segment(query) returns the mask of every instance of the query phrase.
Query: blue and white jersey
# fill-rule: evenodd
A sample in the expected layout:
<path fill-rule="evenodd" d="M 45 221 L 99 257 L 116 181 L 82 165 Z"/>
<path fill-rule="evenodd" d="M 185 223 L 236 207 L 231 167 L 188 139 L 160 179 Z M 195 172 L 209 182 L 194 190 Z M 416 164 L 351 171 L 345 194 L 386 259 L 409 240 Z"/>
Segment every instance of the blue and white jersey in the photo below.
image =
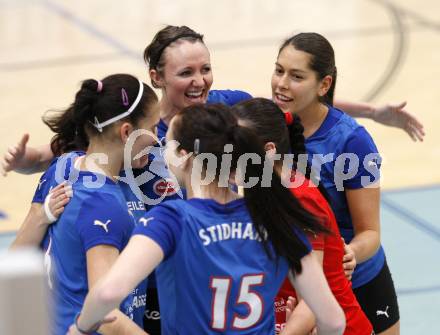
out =
<path fill-rule="evenodd" d="M 128 242 L 134 227 L 134 217 L 129 213 L 124 196 L 118 184 L 105 176 L 83 171 L 78 171 L 78 180 L 72 184 L 74 195 L 65 208 L 63 214 L 57 222 L 49 227 L 48 241 L 48 248 L 46 252 L 46 264 L 49 276 L 49 286 L 53 288 L 55 306 L 54 329 L 54 334 L 65 334 L 72 323 L 76 314 L 81 310 L 85 298 L 89 290 L 87 272 L 86 252 L 92 248 L 101 245 L 113 246 L 121 252 Z M 104 184 L 96 189 L 89 186 L 98 180 L 97 178 L 103 179 Z"/>
<path fill-rule="evenodd" d="M 143 317 L 146 307 L 146 298 L 148 282 L 148 279 L 144 279 L 120 305 L 120 310 L 129 317 L 143 329 Z M 145 204 L 135 196 L 132 190 L 133 185 L 131 186 L 123 181 L 119 181 L 119 186 L 123 193 L 129 211 L 133 216 L 136 223 L 138 222 L 141 217 L 145 216 Z M 120 171 L 120 177 L 125 177 L 125 171 Z M 135 175 L 137 171 L 133 171 Z"/>
<path fill-rule="evenodd" d="M 365 187 L 379 180 L 381 159 L 375 144 L 368 132 L 351 117 L 336 108 L 329 107 L 328 115 L 319 129 L 304 142 L 308 155 L 309 163 L 313 165 L 324 159 L 312 159 L 314 155 L 333 155 L 333 157 L 327 156 L 329 161 L 321 165 L 320 179 L 329 196 L 329 202 L 335 215 L 341 233 L 347 244 L 354 238 L 354 230 L 344 190 L 349 189 L 357 189 Z M 374 279 L 382 268 L 385 259 L 382 245 L 375 255 L 366 261 L 357 265 L 352 277 L 353 288 L 359 287 Z M 351 159 L 351 167 L 348 160 Z"/>
<path fill-rule="evenodd" d="M 156 274 L 161 310 L 162 334 L 251 334 L 273 334 L 275 325 L 273 303 L 276 295 L 288 271 L 287 261 L 280 257 L 270 258 L 265 252 L 261 238 L 255 230 L 244 200 L 240 199 L 224 204 L 220 204 L 210 199 L 190 199 L 186 201 L 180 199 L 164 202 L 154 207 L 137 226 L 133 233 L 147 236 L 152 239 L 161 247 L 165 256 L 163 262 L 156 268 Z M 310 246 L 304 234 L 298 235 L 310 250 Z M 270 243 L 269 248 L 274 251 Z"/>
<path fill-rule="evenodd" d="M 51 162 L 48 168 L 42 175 L 39 180 L 38 185 L 34 194 L 32 201 L 32 203 L 44 203 L 46 197 L 52 188 L 56 187 L 60 183 L 68 180 L 74 166 L 74 162 L 77 157 L 85 155 L 85 152 L 81 151 L 73 151 L 54 158 Z"/>
<path fill-rule="evenodd" d="M 42 175 L 34 197 L 33 202 L 42 203 L 50 190 L 64 180 L 73 182 L 78 175 L 79 171 L 74 169 L 74 162 L 77 157 L 85 155 L 83 151 L 69 153 L 54 159 L 46 172 Z M 143 326 L 143 316 L 145 308 L 147 280 L 143 280 L 123 302 L 120 307 L 121 311 L 129 317 L 142 328 Z M 130 227 L 129 236 L 134 227 L 134 223 L 145 214 L 145 208 L 142 202 L 137 199 L 127 184 L 120 182 L 115 186 L 121 189 L 123 195 L 126 203 L 125 212 L 127 212 L 127 207 L 132 216 L 129 226 Z M 51 237 L 52 231 L 56 228 L 50 228 L 42 242 L 41 247 L 46 253 L 45 264 L 52 264 L 50 256 L 52 248 L 51 244 Z M 74 199 L 76 199 L 76 192 L 77 187 L 75 185 L 74 190 Z M 126 176 L 122 170 L 121 177 Z M 99 192 L 101 188 L 97 188 L 95 192 Z M 59 225 L 59 221 L 51 226 Z M 103 187 L 108 184 L 106 180 Z M 82 182 L 80 177 L 77 182 Z M 60 220 L 65 218 L 65 213 Z M 84 251 L 84 247 L 78 250 Z"/>
<path fill-rule="evenodd" d="M 64 181 L 68 181 L 71 175 L 74 168 L 74 163 L 76 158 L 85 155 L 85 151 L 74 151 L 54 158 L 51 162 L 48 168 L 42 175 L 39 180 L 38 185 L 33 196 L 32 203 L 38 203 L 43 204 L 46 197 L 52 189 Z M 48 235 L 47 231 L 40 245 L 40 249 L 47 250 L 49 240 Z"/>

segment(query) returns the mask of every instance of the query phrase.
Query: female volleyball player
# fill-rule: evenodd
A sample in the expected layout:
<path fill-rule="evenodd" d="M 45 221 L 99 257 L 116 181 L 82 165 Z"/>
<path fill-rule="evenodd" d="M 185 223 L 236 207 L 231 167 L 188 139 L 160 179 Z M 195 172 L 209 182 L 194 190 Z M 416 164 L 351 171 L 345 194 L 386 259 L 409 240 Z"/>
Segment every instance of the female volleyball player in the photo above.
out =
<path fill-rule="evenodd" d="M 298 167 L 298 156 L 305 153 L 303 128 L 297 116 L 288 118 L 292 114 L 287 114 L 287 128 L 284 114 L 274 102 L 266 99 L 256 98 L 235 105 L 232 109 L 234 115 L 238 117 L 240 124 L 255 130 L 270 156 L 280 155 L 274 162 L 275 169 L 280 175 L 284 172 L 284 177 L 291 180 L 290 190 L 300 202 L 303 207 L 314 215 L 324 226 L 330 230 L 331 234 L 309 234 L 309 239 L 313 248 L 313 252 L 321 262 L 325 276 L 332 292 L 345 314 L 346 321 L 345 335 L 372 335 L 372 325 L 362 310 L 353 293 L 350 282 L 346 277 L 343 266 L 344 247 L 334 215 L 326 200 L 318 188 L 310 184 L 308 177 L 310 173 L 310 168 L 299 171 L 302 167 Z M 295 334 L 308 334 L 314 327 L 313 315 L 302 300 L 296 307 L 291 318 L 286 322 L 286 305 L 289 296 L 293 296 L 295 292 L 289 281 L 286 280 L 277 296 L 275 303 L 276 319 L 276 330 L 284 335 Z M 290 166 L 287 157 L 291 157 Z"/>
<path fill-rule="evenodd" d="M 156 205 L 145 217 L 142 224 L 136 228 L 130 242 L 106 277 L 89 293 L 81 313 L 70 330 L 70 334 L 91 333 L 106 316 L 138 282 L 156 268 L 162 316 L 162 333 L 167 334 L 185 333 L 200 334 L 269 334 L 274 333 L 273 300 L 288 271 L 292 269 L 294 283 L 317 317 L 318 329 L 324 334 L 341 334 L 344 328 L 344 316 L 328 287 L 316 261 L 309 253 L 309 244 L 300 231 L 305 228 L 317 231 L 323 230 L 282 185 L 279 177 L 272 172 L 273 182 L 271 188 L 261 187 L 264 164 L 263 146 L 251 130 L 239 126 L 236 119 L 227 107 L 220 105 L 190 106 L 174 116 L 167 134 L 167 140 L 175 140 L 180 144 L 175 148 L 168 147 L 165 156 L 174 174 L 187 190 L 189 201 L 173 200 Z M 257 185 L 244 191 L 244 199 L 240 197 L 228 187 L 219 186 L 225 145 L 230 147 L 230 172 L 234 173 L 242 155 L 251 153 L 263 160 L 247 166 L 245 181 L 258 178 Z M 194 154 L 183 164 L 174 167 L 172 157 L 184 157 L 189 153 Z M 198 171 L 212 183 L 204 183 L 194 171 Z M 211 162 L 204 161 L 207 156 Z"/>
<path fill-rule="evenodd" d="M 305 145 L 310 163 L 320 169 L 320 181 L 329 195 L 329 201 L 335 215 L 342 236 L 354 252 L 357 263 L 352 279 L 353 288 L 360 305 L 372 323 L 376 333 L 399 334 L 399 312 L 395 290 L 380 241 L 380 221 L 379 217 L 380 199 L 379 176 L 380 160 L 376 146 L 367 131 L 349 116 L 332 106 L 337 74 L 333 49 L 328 41 L 317 33 L 302 33 L 294 36 L 285 41 L 280 48 L 272 80 L 272 89 L 273 99 L 283 111 L 298 115 L 304 127 Z M 385 315 L 378 311 L 387 311 Z"/>
<path fill-rule="evenodd" d="M 69 125 L 76 136 L 75 140 L 89 144 L 86 153 L 75 161 L 77 168 L 70 171 L 76 175 L 72 184 L 73 197 L 65 208 L 62 217 L 54 224 L 50 226 L 46 239 L 46 258 L 48 266 L 52 270 L 49 274 L 49 282 L 54 292 L 55 334 L 62 334 L 66 332 L 72 319 L 78 313 L 88 291 L 108 270 L 127 243 L 134 226 L 134 221 L 127 208 L 127 204 L 116 178 L 123 165 L 124 145 L 132 132 L 138 129 L 153 130 L 158 120 L 155 94 L 149 87 L 130 75 L 119 74 L 107 77 L 101 81 L 91 80 L 84 81 L 76 96 L 73 104 L 61 116 L 59 125 Z M 118 309 L 111 313 L 117 317 L 116 323 L 104 325 L 100 332 L 117 334 L 123 332 L 133 334 L 146 334 L 141 327 L 143 308 L 139 314 L 135 309 L 144 307 L 146 282 L 141 282 L 142 287 L 138 287 L 128 294 Z M 133 146 L 133 155 L 152 143 L 152 139 L 146 135 L 137 138 Z M 138 325 L 132 321 L 137 316 Z"/>

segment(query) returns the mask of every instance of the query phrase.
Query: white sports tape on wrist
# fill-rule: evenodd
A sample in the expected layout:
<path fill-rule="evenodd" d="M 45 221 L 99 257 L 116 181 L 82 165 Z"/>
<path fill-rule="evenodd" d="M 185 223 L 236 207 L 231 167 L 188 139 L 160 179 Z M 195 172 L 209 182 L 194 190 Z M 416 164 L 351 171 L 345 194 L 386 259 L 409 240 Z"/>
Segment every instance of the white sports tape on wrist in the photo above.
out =
<path fill-rule="evenodd" d="M 49 207 L 49 202 L 51 198 L 52 194 L 53 193 L 49 193 L 46 197 L 44 203 L 44 211 L 50 223 L 57 221 L 57 217 L 54 216 Z"/>

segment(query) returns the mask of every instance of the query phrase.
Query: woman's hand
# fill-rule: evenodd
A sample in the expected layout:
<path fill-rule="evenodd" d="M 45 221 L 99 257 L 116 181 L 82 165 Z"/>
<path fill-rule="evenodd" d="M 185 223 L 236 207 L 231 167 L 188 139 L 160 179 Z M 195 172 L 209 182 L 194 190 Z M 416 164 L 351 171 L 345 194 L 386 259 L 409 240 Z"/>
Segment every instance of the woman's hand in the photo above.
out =
<path fill-rule="evenodd" d="M 63 182 L 51 190 L 49 194 L 46 199 L 47 205 L 45 203 L 45 210 L 47 209 L 51 212 L 46 214 L 47 218 L 50 223 L 54 222 L 53 218 L 58 219 L 58 218 L 64 210 L 65 207 L 70 200 L 73 194 L 72 186 L 66 182 Z"/>
<path fill-rule="evenodd" d="M 26 145 L 29 140 L 29 134 L 24 134 L 19 142 L 13 146 L 9 147 L 3 157 L 1 168 L 1 172 L 4 177 L 10 171 L 22 168 L 24 164 L 25 158 L 26 149 Z"/>
<path fill-rule="evenodd" d="M 350 279 L 351 281 L 352 275 L 357 264 L 354 251 L 352 249 L 349 245 L 345 244 L 345 242 L 343 238 L 342 239 L 344 244 L 344 248 L 343 265 L 345 275 L 349 281 Z"/>
<path fill-rule="evenodd" d="M 291 316 L 293 311 L 297 305 L 297 300 L 293 297 L 289 296 L 287 301 L 286 304 L 286 323 L 290 316 Z"/>
<path fill-rule="evenodd" d="M 406 102 L 401 102 L 403 103 L 393 105 L 389 104 L 373 108 L 373 120 L 374 120 L 385 125 L 400 128 L 407 132 L 410 137 L 415 141 L 423 141 L 425 134 L 423 124 L 413 115 L 404 109 Z"/>

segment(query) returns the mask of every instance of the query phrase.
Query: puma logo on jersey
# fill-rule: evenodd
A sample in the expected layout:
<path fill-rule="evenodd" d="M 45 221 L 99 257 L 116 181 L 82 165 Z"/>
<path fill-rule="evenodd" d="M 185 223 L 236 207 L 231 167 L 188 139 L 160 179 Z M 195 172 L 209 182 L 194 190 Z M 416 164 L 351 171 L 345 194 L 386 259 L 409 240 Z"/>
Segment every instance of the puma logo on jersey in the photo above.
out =
<path fill-rule="evenodd" d="M 148 224 L 148 222 L 154 219 L 154 217 L 146 218 L 143 217 L 139 219 L 139 223 L 141 223 L 145 228 Z"/>
<path fill-rule="evenodd" d="M 390 306 L 386 306 L 386 307 L 385 311 L 377 310 L 376 313 L 377 316 L 384 315 L 388 318 L 389 318 L 389 316 L 387 312 L 389 307 Z"/>
<path fill-rule="evenodd" d="M 44 183 L 45 181 L 46 183 L 46 179 L 42 179 L 44 180 L 40 180 L 38 184 L 38 189 L 41 190 L 41 188 Z"/>
<path fill-rule="evenodd" d="M 107 234 L 109 232 L 108 227 L 107 228 L 108 224 L 112 221 L 110 220 L 108 220 L 104 223 L 98 220 L 95 220 L 93 225 L 100 226 L 106 231 Z"/>

